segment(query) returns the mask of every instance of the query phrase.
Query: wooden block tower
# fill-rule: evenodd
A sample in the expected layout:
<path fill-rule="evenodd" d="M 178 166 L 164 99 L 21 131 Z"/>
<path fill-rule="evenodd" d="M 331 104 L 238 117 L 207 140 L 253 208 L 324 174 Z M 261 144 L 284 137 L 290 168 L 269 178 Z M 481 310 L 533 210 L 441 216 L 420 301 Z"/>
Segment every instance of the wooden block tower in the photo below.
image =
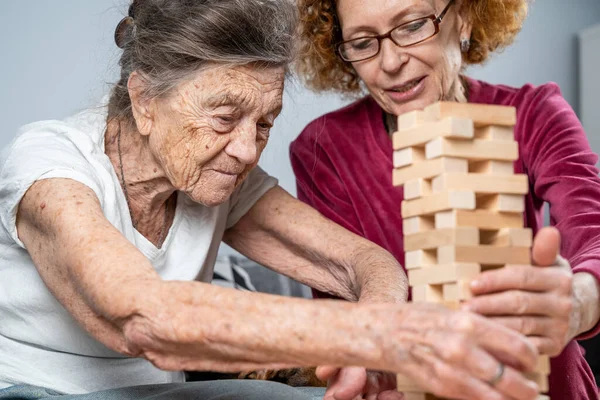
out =
<path fill-rule="evenodd" d="M 524 196 L 529 190 L 527 175 L 514 173 L 513 162 L 518 159 L 518 145 L 514 138 L 513 128 L 516 122 L 516 111 L 514 107 L 438 102 L 420 111 L 413 111 L 398 118 L 399 131 L 393 134 L 394 160 L 393 183 L 397 186 L 404 185 L 404 200 L 402 204 L 405 261 L 414 302 L 431 302 L 440 303 L 452 308 L 459 308 L 460 302 L 470 298 L 469 283 L 483 271 L 508 265 L 526 265 L 531 263 L 532 231 L 524 227 Z M 424 392 L 407 378 L 398 375 L 398 389 L 405 393 L 406 400 L 434 400 L 438 398 Z M 549 358 L 543 355 L 535 373 L 527 376 L 537 382 L 543 393 L 548 391 Z"/>

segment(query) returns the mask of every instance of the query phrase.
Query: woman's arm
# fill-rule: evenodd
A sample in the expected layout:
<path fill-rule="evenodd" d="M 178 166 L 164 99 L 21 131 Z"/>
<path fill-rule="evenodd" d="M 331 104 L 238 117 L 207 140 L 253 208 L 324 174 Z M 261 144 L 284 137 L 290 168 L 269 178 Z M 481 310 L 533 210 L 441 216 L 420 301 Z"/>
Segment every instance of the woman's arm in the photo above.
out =
<path fill-rule="evenodd" d="M 279 186 L 268 191 L 234 227 L 226 232 L 224 241 L 237 250 L 260 263 L 274 270 L 317 289 L 349 300 L 397 302 L 404 302 L 407 298 L 408 283 L 405 273 L 392 255 L 378 246 L 332 222 L 325 218 L 312 208 L 293 198 Z"/>
<path fill-rule="evenodd" d="M 514 369 L 507 367 L 502 384 L 493 388 L 485 383 L 496 372 L 498 358 L 520 369 L 531 370 L 535 363 L 536 352 L 523 337 L 473 314 L 456 312 L 426 305 L 382 304 L 357 304 L 333 301 L 313 301 L 242 292 L 195 282 L 162 281 L 150 264 L 104 217 L 98 201 L 93 192 L 82 184 L 66 179 L 49 179 L 34 183 L 20 202 L 17 227 L 19 236 L 25 244 L 45 283 L 61 303 L 90 334 L 112 349 L 130 356 L 146 358 L 162 369 L 235 371 L 253 369 L 326 364 L 335 365 L 361 365 L 375 369 L 403 372 L 425 388 L 445 397 L 470 398 L 500 398 L 500 393 L 520 393 L 510 397 L 533 400 L 536 389 Z"/>

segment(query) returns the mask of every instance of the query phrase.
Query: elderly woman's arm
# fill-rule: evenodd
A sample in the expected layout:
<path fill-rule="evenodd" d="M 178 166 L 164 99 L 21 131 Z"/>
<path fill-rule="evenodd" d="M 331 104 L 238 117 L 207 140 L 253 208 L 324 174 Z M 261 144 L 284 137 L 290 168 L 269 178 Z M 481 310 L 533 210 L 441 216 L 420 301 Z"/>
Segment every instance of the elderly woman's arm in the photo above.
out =
<path fill-rule="evenodd" d="M 408 284 L 405 273 L 394 257 L 384 249 L 332 222 L 310 207 L 292 197 L 280 187 L 275 187 L 265 194 L 235 226 L 227 231 L 224 238 L 225 242 L 243 254 L 270 268 L 319 290 L 350 300 L 400 302 L 406 301 Z"/>
<path fill-rule="evenodd" d="M 356 304 L 334 301 L 312 301 L 249 293 L 216 287 L 198 282 L 167 282 L 160 279 L 147 259 L 120 234 L 104 217 L 98 200 L 92 191 L 82 184 L 66 179 L 49 179 L 34 183 L 20 202 L 17 225 L 19 236 L 26 246 L 46 285 L 83 328 L 105 345 L 126 355 L 146 358 L 162 369 L 179 370 L 183 369 L 233 371 L 262 368 L 325 364 L 338 365 L 362 365 L 370 368 L 403 372 L 425 388 L 445 397 L 501 399 L 500 393 L 516 393 L 509 398 L 534 399 L 536 389 L 516 371 L 508 366 L 501 385 L 492 388 L 484 382 L 496 373 L 497 359 L 531 370 L 535 363 L 535 351 L 522 336 L 476 315 L 425 305 L 381 304 Z"/>

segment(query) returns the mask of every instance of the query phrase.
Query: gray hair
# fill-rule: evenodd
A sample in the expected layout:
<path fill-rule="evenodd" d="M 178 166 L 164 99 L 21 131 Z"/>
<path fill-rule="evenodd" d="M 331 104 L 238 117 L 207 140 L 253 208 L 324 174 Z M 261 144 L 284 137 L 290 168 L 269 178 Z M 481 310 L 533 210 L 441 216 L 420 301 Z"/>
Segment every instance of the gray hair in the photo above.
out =
<path fill-rule="evenodd" d="M 115 33 L 116 44 L 124 50 L 120 59 L 121 75 L 119 82 L 114 86 L 109 104 L 109 118 L 121 118 L 133 122 L 127 83 L 131 72 L 139 71 L 147 85 L 143 95 L 150 99 L 166 94 L 193 73 L 212 63 L 234 66 L 253 64 L 287 68 L 295 55 L 297 11 L 292 0 L 134 0 L 129 8 L 129 16 L 122 20 Z"/>

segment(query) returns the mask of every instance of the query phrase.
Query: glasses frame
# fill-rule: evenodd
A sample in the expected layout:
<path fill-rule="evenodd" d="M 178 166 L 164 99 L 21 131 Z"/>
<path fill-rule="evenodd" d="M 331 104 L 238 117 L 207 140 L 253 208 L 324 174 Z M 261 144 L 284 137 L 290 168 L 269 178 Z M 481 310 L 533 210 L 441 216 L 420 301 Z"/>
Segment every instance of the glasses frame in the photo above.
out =
<path fill-rule="evenodd" d="M 352 63 L 362 61 L 376 57 L 380 53 L 382 40 L 388 38 L 397 46 L 403 48 L 411 47 L 422 43 L 437 35 L 440 31 L 440 25 L 443 19 L 450 7 L 454 2 L 454 0 L 450 0 L 442 11 L 438 17 L 434 14 L 405 22 L 380 35 L 364 36 L 340 42 L 336 46 L 336 51 L 342 60 Z M 431 36 L 409 45 L 400 45 L 395 42 L 391 34 L 397 29 L 420 20 L 424 20 L 426 19 L 431 19 L 435 27 L 435 31 Z M 345 44 L 356 40 L 369 39 L 377 39 L 378 43 L 378 50 L 374 55 L 367 57 L 350 61 L 344 58 L 340 49 Z"/>

